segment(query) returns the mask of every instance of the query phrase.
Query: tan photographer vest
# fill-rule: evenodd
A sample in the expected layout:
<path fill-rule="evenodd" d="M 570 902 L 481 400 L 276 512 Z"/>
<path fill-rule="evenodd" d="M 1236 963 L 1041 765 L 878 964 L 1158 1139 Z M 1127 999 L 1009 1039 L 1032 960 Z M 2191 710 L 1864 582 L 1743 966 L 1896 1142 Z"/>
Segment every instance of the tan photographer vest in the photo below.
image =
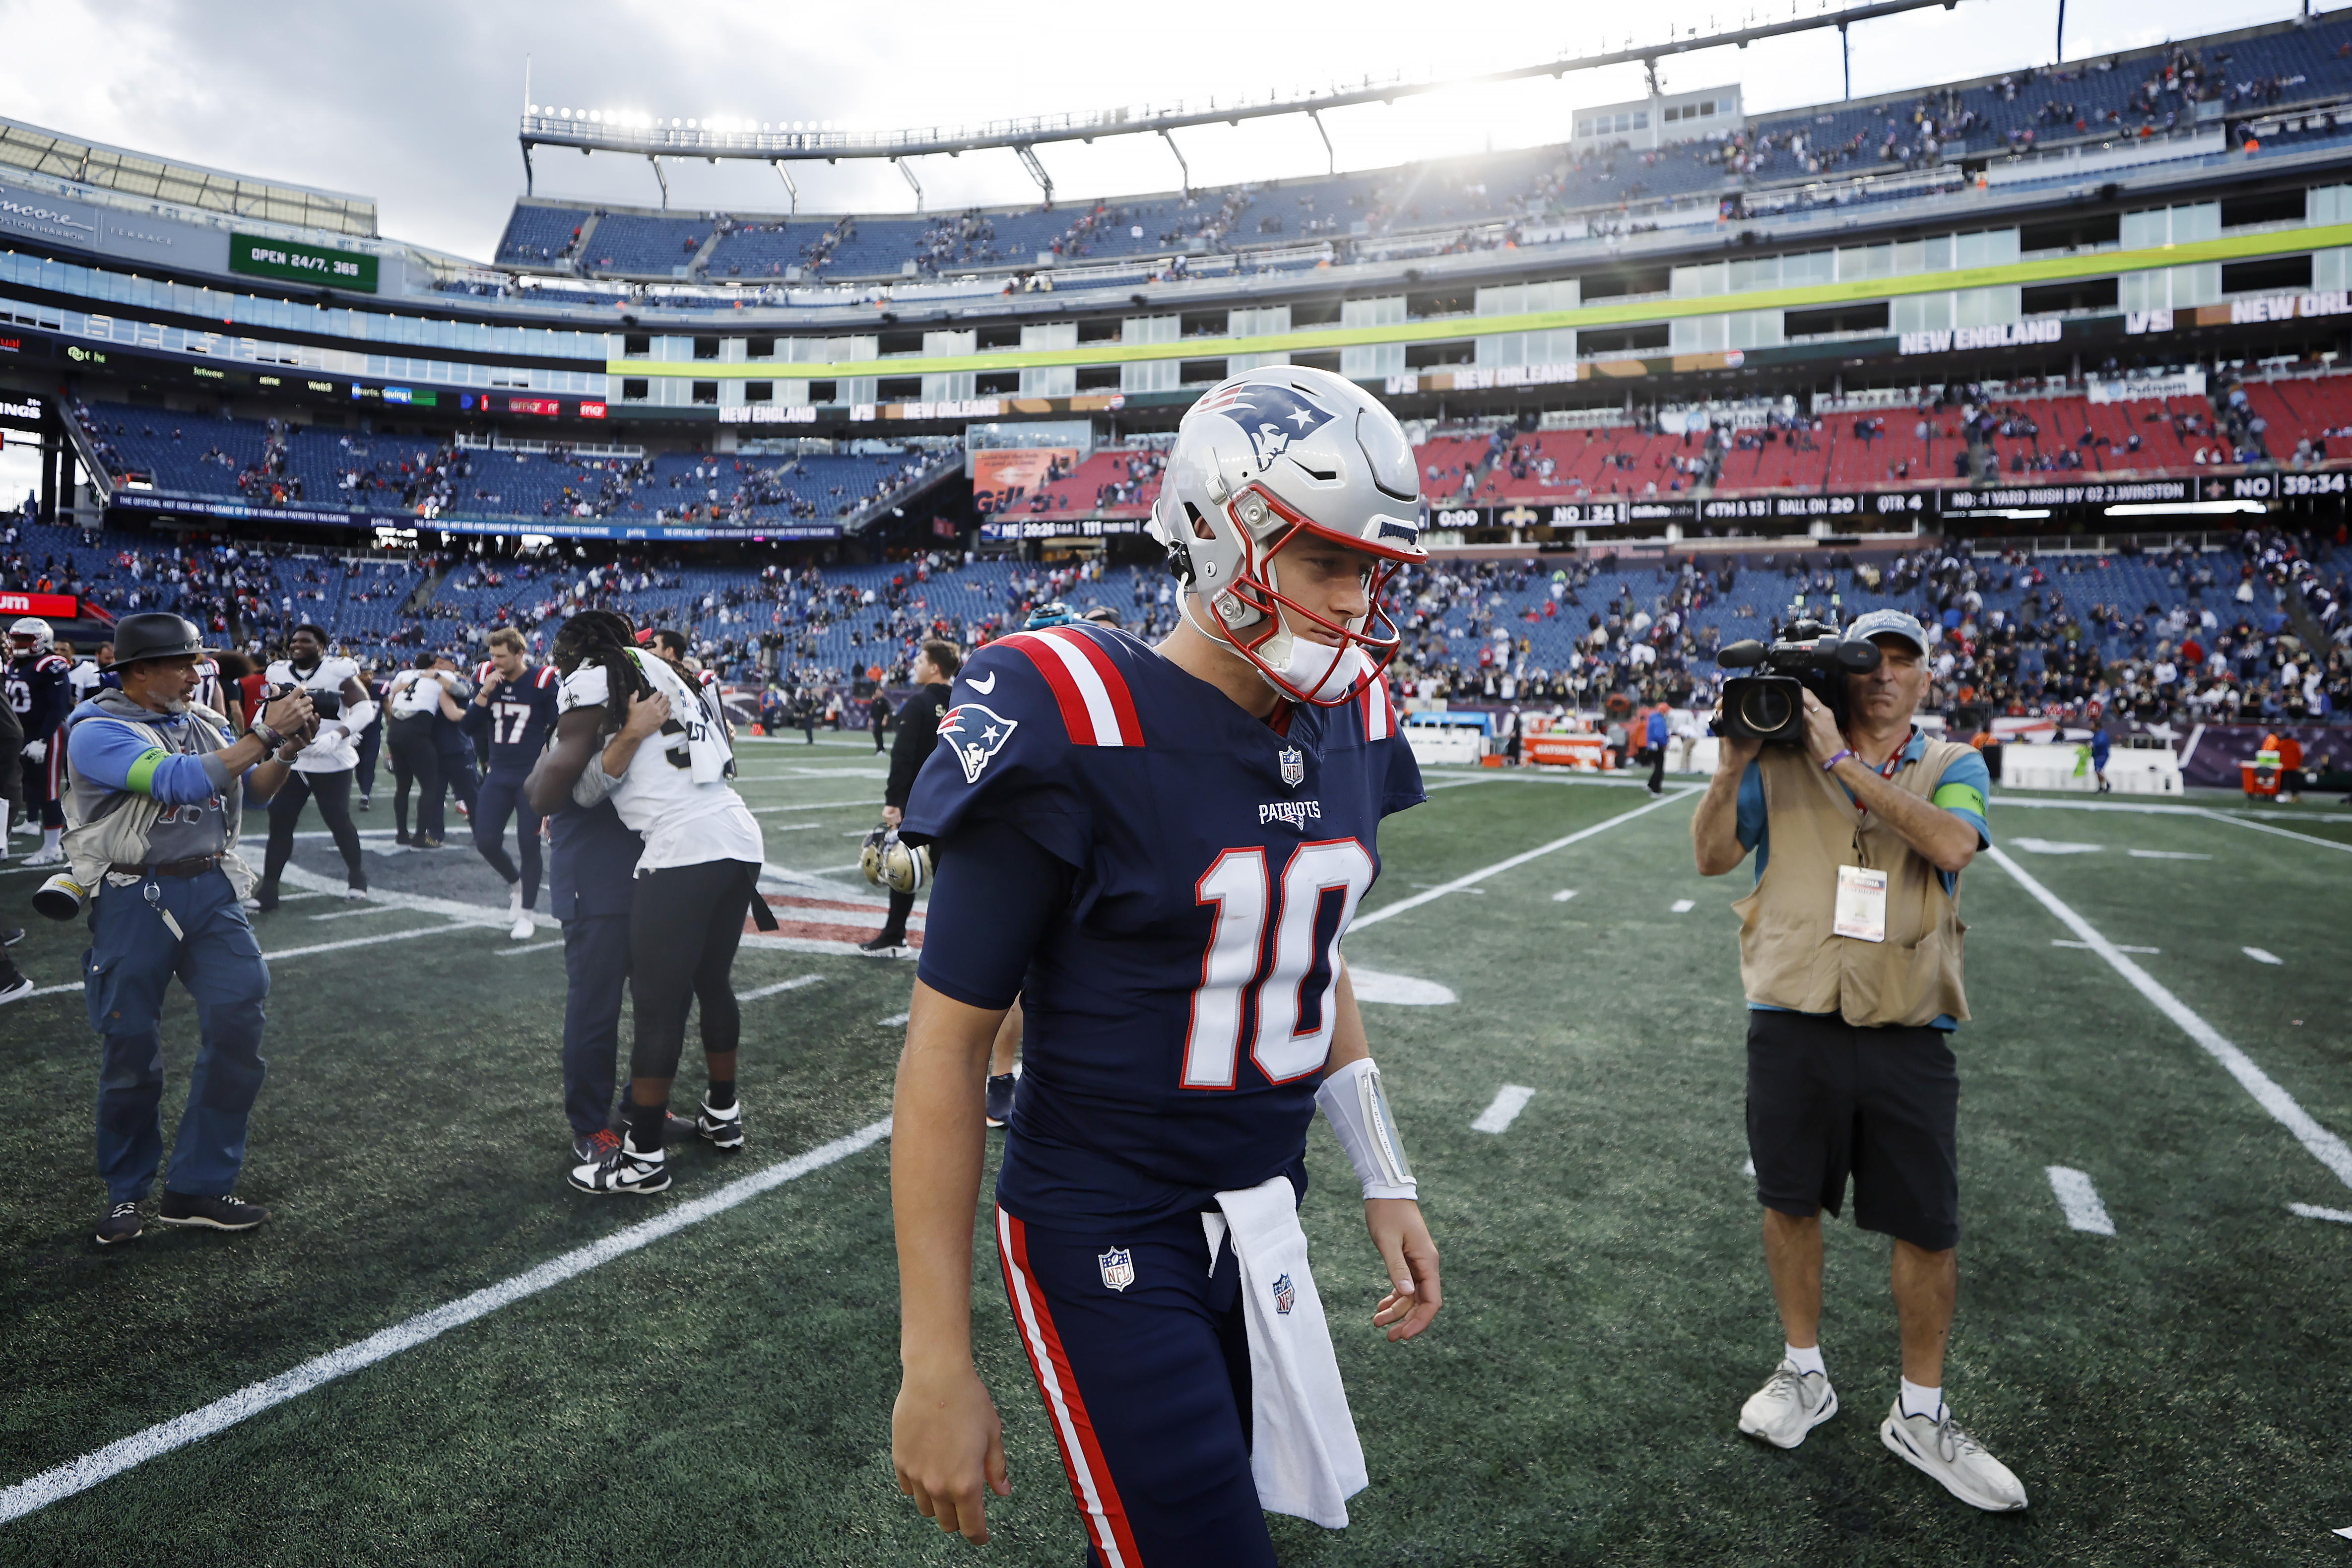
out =
<path fill-rule="evenodd" d="M 1860 812 L 1837 780 L 1798 747 L 1765 746 L 1759 759 L 1769 820 L 1766 868 L 1752 893 L 1732 905 L 1742 920 L 1740 941 L 1742 982 L 1748 1001 L 1810 1014 L 1838 1014 L 1853 1026 L 1920 1026 L 1946 1015 L 1962 1022 L 1969 1017 L 1962 986 L 1962 940 L 1966 928 L 1957 915 L 1957 892 L 1946 894 L 1937 870 L 1876 814 Z M 1832 934 L 1838 868 L 1863 865 L 1887 872 L 1886 940 L 1875 943 Z M 1969 748 L 1932 739 L 1888 781 L 1896 788 L 1928 801 L 1947 767 Z"/>

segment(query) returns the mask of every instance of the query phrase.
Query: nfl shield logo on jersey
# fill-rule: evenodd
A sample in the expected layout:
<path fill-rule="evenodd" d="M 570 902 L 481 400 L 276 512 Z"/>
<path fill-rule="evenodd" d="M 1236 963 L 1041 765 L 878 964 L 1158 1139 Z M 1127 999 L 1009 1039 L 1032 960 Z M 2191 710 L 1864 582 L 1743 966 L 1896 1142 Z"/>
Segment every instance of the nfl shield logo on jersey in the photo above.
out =
<path fill-rule="evenodd" d="M 1290 1277 L 1286 1272 L 1273 1282 L 1271 1289 L 1275 1299 L 1277 1315 L 1287 1315 L 1291 1312 L 1296 1298 L 1296 1292 Z"/>
<path fill-rule="evenodd" d="M 1121 1292 L 1134 1281 L 1135 1272 L 1130 1251 L 1127 1249 L 1113 1249 L 1098 1255 L 1098 1263 L 1103 1282 L 1108 1289 Z"/>
<path fill-rule="evenodd" d="M 1286 786 L 1295 788 L 1303 782 L 1305 772 L 1302 753 L 1297 747 L 1286 747 L 1277 753 L 1281 778 Z"/>
<path fill-rule="evenodd" d="M 1002 749 L 1019 722 L 1001 716 L 982 705 L 969 702 L 950 709 L 941 716 L 937 731 L 939 739 L 950 745 L 961 766 L 969 784 L 975 783 L 992 758 Z"/>

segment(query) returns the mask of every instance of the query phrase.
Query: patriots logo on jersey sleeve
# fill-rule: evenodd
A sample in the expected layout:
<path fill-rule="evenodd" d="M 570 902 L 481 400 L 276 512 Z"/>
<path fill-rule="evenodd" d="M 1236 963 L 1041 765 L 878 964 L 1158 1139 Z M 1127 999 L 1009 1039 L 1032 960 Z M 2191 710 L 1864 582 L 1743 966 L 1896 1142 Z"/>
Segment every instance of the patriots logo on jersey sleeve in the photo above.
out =
<path fill-rule="evenodd" d="M 1222 395 L 1213 394 L 1200 405 L 1202 411 L 1221 413 L 1234 421 L 1249 436 L 1261 469 L 1281 456 L 1290 444 L 1304 437 L 1332 419 L 1333 415 L 1290 387 L 1274 384 L 1254 383 L 1237 386 Z"/>
<path fill-rule="evenodd" d="M 1008 719 L 982 705 L 967 702 L 950 709 L 940 718 L 937 733 L 940 742 L 951 747 L 969 784 L 975 784 L 992 759 L 1001 751 L 1018 725 L 1018 721 Z"/>
<path fill-rule="evenodd" d="M 1097 1256 L 1103 1283 L 1108 1289 L 1123 1292 L 1136 1279 L 1130 1249 L 1115 1248 Z"/>

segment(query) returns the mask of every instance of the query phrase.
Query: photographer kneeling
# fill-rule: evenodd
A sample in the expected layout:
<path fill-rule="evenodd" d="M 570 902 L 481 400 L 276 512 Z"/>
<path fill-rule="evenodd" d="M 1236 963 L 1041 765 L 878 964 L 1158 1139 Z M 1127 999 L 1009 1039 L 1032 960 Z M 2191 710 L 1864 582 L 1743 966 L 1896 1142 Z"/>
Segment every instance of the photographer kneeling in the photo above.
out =
<path fill-rule="evenodd" d="M 1851 1175 L 1858 1226 L 1893 1237 L 1892 1282 L 1902 1341 L 1902 1391 L 1880 1430 L 1883 1444 L 1975 1507 L 2001 1512 L 2027 1506 L 2022 1484 L 1957 1424 L 1942 1399 L 1942 1366 L 1957 1293 L 1958 1078 L 1948 1037 L 1969 1015 L 1962 989 L 1958 877 L 1990 838 L 1985 815 L 1990 779 L 1980 756 L 1966 745 L 1927 739 L 1912 721 L 1929 680 L 1926 631 L 1906 613 L 1881 609 L 1847 627 L 1843 659 L 1816 659 L 1810 685 L 1843 699 L 1842 718 L 1811 689 L 1802 690 L 1801 726 L 1766 742 L 1718 714 L 1719 764 L 1692 824 L 1697 869 L 1718 877 L 1757 852 L 1757 887 L 1739 903 L 1742 979 L 1749 1010 L 1747 1117 L 1769 1270 L 1785 1332 L 1785 1355 L 1770 1380 L 1741 1409 L 1740 1431 L 1790 1449 L 1839 1408 L 1819 1348 L 1822 1256 L 1820 1210 L 1838 1214 Z M 1762 712 L 1771 705 L 1747 705 L 1727 690 L 1726 707 Z"/>

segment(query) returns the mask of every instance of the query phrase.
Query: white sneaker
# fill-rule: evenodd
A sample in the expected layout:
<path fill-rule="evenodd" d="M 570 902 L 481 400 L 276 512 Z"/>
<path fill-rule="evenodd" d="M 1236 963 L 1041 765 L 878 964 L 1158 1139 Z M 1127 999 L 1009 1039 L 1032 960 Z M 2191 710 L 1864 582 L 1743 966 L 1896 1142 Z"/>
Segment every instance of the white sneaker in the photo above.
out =
<path fill-rule="evenodd" d="M 2027 1492 L 2013 1473 L 1959 1426 L 1947 1405 L 1940 1418 L 1904 1414 L 1899 1395 L 1879 1430 L 1884 1446 L 1935 1479 L 1960 1500 L 1986 1511 L 2018 1511 L 2027 1508 Z"/>
<path fill-rule="evenodd" d="M 611 1146 L 596 1160 L 575 1166 L 569 1172 L 568 1182 L 573 1189 L 597 1195 L 646 1194 L 666 1190 L 670 1184 L 664 1151 L 642 1154 L 625 1138 Z"/>
<path fill-rule="evenodd" d="M 509 907 L 509 911 L 510 918 L 521 915 L 524 910 L 522 890 L 520 882 L 510 885 Z"/>
<path fill-rule="evenodd" d="M 527 910 L 518 912 L 509 931 L 509 939 L 519 942 L 527 940 L 535 934 L 536 928 L 532 914 Z"/>
<path fill-rule="evenodd" d="M 1767 1384 L 1747 1401 L 1739 1413 L 1738 1430 L 1786 1450 L 1800 1446 L 1810 1431 L 1835 1415 L 1839 1407 L 1835 1393 L 1824 1373 L 1801 1373 L 1794 1362 L 1784 1357 Z"/>
<path fill-rule="evenodd" d="M 45 845 L 24 858 L 24 864 L 28 867 L 39 867 L 64 864 L 67 858 L 59 845 Z"/>
<path fill-rule="evenodd" d="M 355 901 L 367 900 L 368 895 L 367 889 L 348 886 L 340 895 L 344 900 Z"/>

